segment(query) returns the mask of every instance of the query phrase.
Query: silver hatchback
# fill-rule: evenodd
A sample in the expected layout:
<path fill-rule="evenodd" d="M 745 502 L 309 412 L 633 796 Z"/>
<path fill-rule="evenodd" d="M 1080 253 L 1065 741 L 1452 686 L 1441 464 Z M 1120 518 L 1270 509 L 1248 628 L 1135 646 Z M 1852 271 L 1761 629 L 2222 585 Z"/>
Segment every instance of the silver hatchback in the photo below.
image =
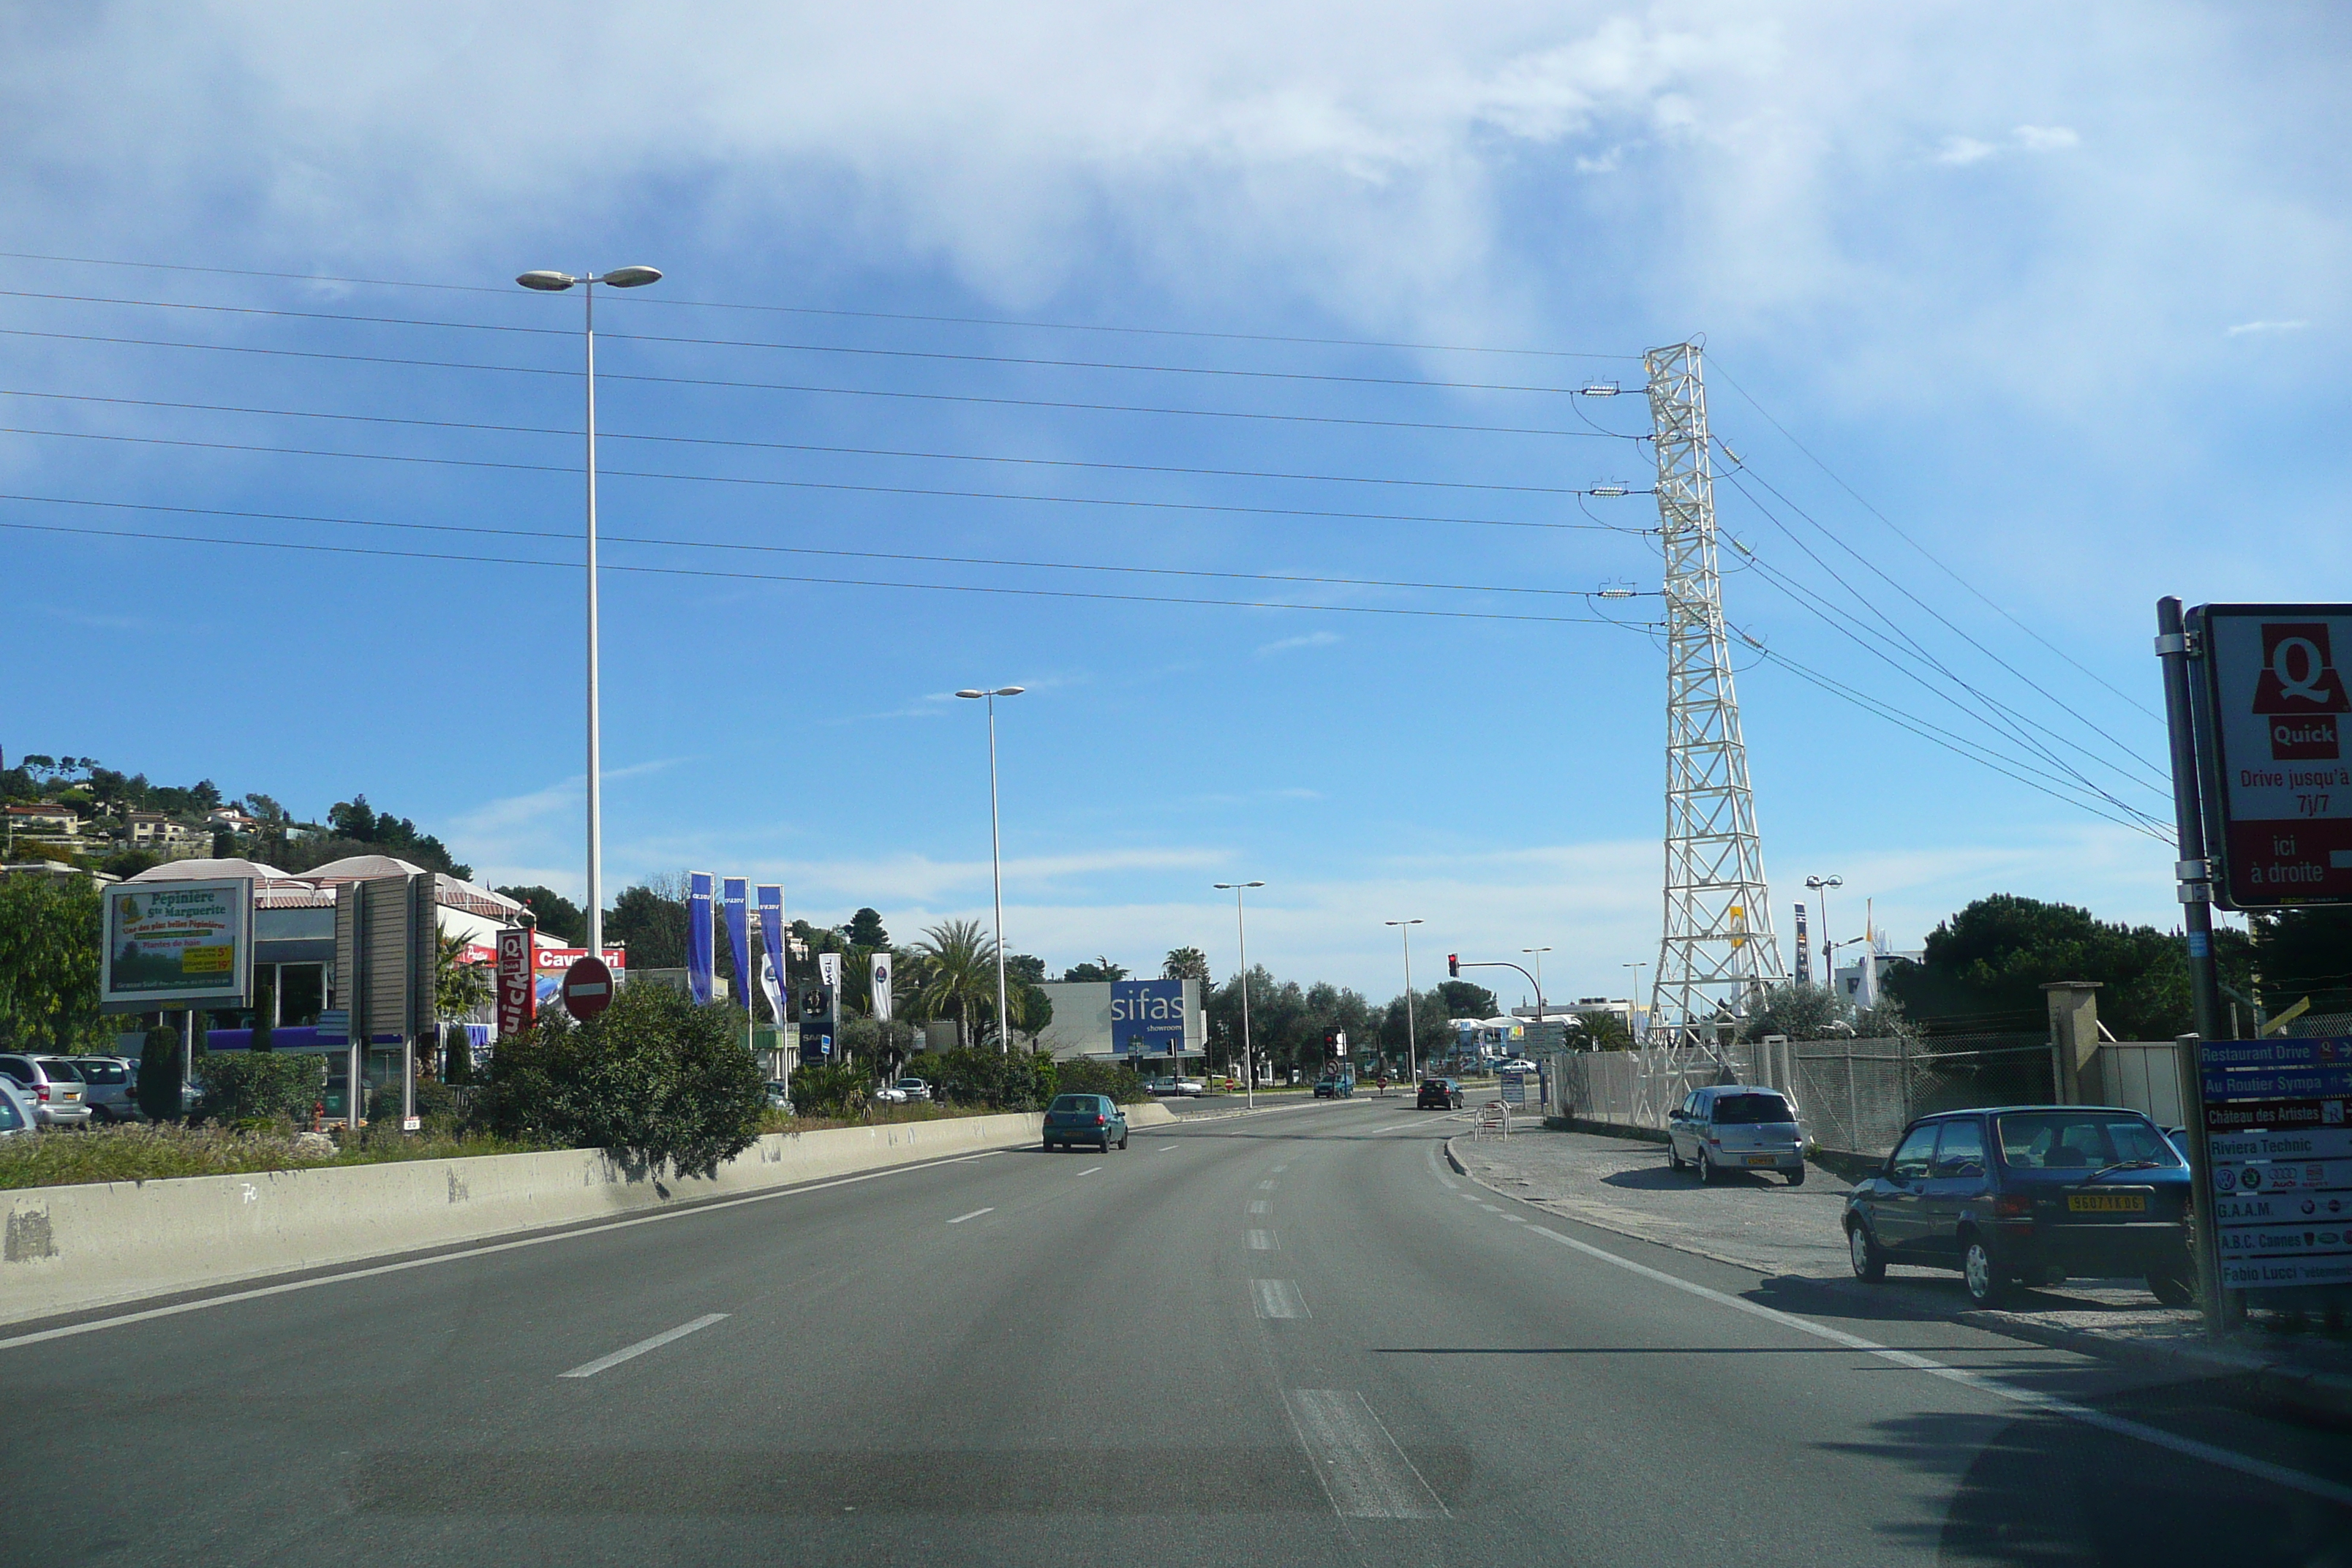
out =
<path fill-rule="evenodd" d="M 1729 1171 L 1778 1172 L 1791 1185 L 1802 1184 L 1805 1173 L 1803 1136 L 1795 1106 L 1780 1090 L 1727 1084 L 1699 1089 L 1689 1094 L 1668 1119 L 1669 1164 L 1677 1170 L 1694 1166 L 1703 1183 L 1711 1184 Z"/>

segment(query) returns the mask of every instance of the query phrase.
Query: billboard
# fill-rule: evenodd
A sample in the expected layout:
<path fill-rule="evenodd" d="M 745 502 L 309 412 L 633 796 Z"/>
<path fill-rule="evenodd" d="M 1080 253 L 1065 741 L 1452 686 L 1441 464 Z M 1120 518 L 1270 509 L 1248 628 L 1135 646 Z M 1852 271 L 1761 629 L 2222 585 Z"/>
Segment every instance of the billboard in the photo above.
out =
<path fill-rule="evenodd" d="M 530 955 L 531 933 L 526 927 L 502 928 L 497 934 L 495 960 L 497 1026 L 501 1037 L 520 1034 L 532 1026 L 536 1012 L 536 984 Z"/>
<path fill-rule="evenodd" d="M 1110 1019 L 1113 1048 L 1118 1055 L 1171 1054 L 1181 1051 L 1184 1041 L 1183 981 L 1180 979 L 1118 980 L 1111 983 Z"/>
<path fill-rule="evenodd" d="M 541 1010 L 561 1006 L 563 980 L 572 964 L 590 953 L 586 947 L 538 948 L 534 952 L 534 1006 Z M 626 981 L 626 949 L 616 947 L 604 949 L 601 954 L 606 966 L 613 971 L 615 988 Z"/>
<path fill-rule="evenodd" d="M 211 1006 L 243 1006 L 248 999 L 253 937 L 251 882 L 243 879 L 120 884 L 103 889 L 100 999 L 102 1010 L 121 1012 Z"/>
<path fill-rule="evenodd" d="M 2190 623 L 2201 644 L 2205 679 L 2200 690 L 2208 769 L 2204 793 L 2210 816 L 2208 855 L 2219 863 L 2212 881 L 2217 902 L 2239 910 L 2352 901 L 2352 695 L 2339 661 L 2352 657 L 2352 605 L 2216 605 L 2194 610 Z"/>

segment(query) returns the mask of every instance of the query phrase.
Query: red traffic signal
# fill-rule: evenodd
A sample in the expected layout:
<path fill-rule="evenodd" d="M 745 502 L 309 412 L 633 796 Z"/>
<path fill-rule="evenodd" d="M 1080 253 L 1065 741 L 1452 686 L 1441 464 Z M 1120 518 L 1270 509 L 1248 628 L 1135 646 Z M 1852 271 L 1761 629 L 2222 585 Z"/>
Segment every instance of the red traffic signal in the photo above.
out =
<path fill-rule="evenodd" d="M 1448 971 L 1450 978 L 1458 978 L 1460 965 L 1458 954 L 1448 953 Z"/>

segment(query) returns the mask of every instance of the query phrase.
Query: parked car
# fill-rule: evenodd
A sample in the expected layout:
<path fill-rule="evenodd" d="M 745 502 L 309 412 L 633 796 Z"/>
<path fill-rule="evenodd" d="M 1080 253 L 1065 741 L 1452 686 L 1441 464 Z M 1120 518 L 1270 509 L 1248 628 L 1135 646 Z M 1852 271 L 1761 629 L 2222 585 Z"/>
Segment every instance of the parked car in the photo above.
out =
<path fill-rule="evenodd" d="M 2163 1131 L 2137 1110 L 2077 1106 L 2016 1106 L 1938 1114 L 1912 1122 L 1879 1173 L 1857 1185 L 1847 1200 L 1844 1223 L 1853 1272 L 1865 1282 L 1881 1280 L 1889 1263 L 1958 1269 L 1972 1302 L 1994 1305 L 2018 1282 L 2055 1283 L 2070 1276 L 2141 1277 L 2161 1303 L 2184 1306 L 2195 1299 L 2188 1215 L 2192 1184 L 2188 1167 Z"/>
<path fill-rule="evenodd" d="M 905 1101 L 928 1101 L 932 1099 L 930 1087 L 926 1080 L 919 1077 L 903 1077 L 897 1080 L 893 1087 L 899 1091 Z"/>
<path fill-rule="evenodd" d="M 1207 1092 L 1207 1084 L 1202 1079 L 1180 1077 L 1176 1080 L 1176 1091 L 1181 1097 L 1200 1097 Z"/>
<path fill-rule="evenodd" d="M 789 1110 L 791 1107 L 789 1084 L 782 1080 L 768 1080 L 763 1086 L 768 1105 L 772 1108 Z"/>
<path fill-rule="evenodd" d="M 1433 1077 L 1423 1079 L 1420 1087 L 1416 1101 L 1417 1109 L 1463 1109 L 1464 1096 L 1457 1083 L 1451 1079 Z"/>
<path fill-rule="evenodd" d="M 908 1098 L 905 1091 L 893 1085 L 880 1085 L 876 1088 L 871 1096 L 876 1103 L 904 1103 Z"/>
<path fill-rule="evenodd" d="M 28 1135 L 35 1131 L 32 1106 L 12 1079 L 0 1075 L 0 1136 Z"/>
<path fill-rule="evenodd" d="M 1505 1060 L 1496 1064 L 1496 1071 L 1514 1071 L 1530 1073 L 1540 1071 L 1538 1064 L 1532 1060 L 1522 1058 Z"/>
<path fill-rule="evenodd" d="M 62 1067 L 55 1074 L 44 1064 L 54 1059 L 10 1054 L 0 1055 L 0 1072 L 14 1079 L 31 1102 L 36 1123 L 42 1126 L 86 1126 L 91 1119 L 91 1111 L 84 1098 L 86 1087 L 69 1067 Z"/>
<path fill-rule="evenodd" d="M 1316 1081 L 1313 1091 L 1315 1098 L 1330 1098 L 1334 1099 L 1352 1097 L 1354 1084 L 1351 1079 L 1335 1075 L 1326 1075 Z"/>
<path fill-rule="evenodd" d="M 1667 1119 L 1669 1164 L 1677 1171 L 1694 1167 L 1703 1184 L 1711 1184 L 1728 1170 L 1778 1171 L 1793 1186 L 1804 1181 L 1803 1137 L 1795 1107 L 1781 1092 L 1769 1089 L 1731 1085 L 1707 1087 L 1692 1091 Z"/>
<path fill-rule="evenodd" d="M 130 1063 L 124 1058 L 103 1056 L 79 1056 L 63 1058 L 43 1058 L 43 1065 L 55 1069 L 61 1062 L 85 1083 L 84 1103 L 89 1107 L 94 1120 L 104 1122 L 144 1121 L 136 1102 L 135 1075 Z"/>
<path fill-rule="evenodd" d="M 1125 1115 L 1109 1097 L 1092 1094 L 1062 1094 L 1052 1100 L 1043 1120 L 1043 1147 L 1049 1152 L 1083 1143 L 1096 1146 L 1107 1152 L 1115 1146 L 1124 1150 L 1128 1145 L 1129 1129 Z"/>

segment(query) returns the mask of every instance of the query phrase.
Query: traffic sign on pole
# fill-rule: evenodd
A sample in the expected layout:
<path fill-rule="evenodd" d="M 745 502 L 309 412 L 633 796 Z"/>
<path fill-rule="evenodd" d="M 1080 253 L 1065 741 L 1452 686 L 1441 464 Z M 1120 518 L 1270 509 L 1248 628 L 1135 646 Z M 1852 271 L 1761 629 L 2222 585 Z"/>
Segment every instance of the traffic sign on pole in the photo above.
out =
<path fill-rule="evenodd" d="M 2352 658 L 2352 605 L 2212 605 L 2193 609 L 2188 618 L 2189 657 L 2204 667 L 2198 729 L 2208 826 L 2206 847 L 2215 902 L 2239 910 L 2352 902 L 2352 693 L 2340 661 Z"/>
<path fill-rule="evenodd" d="M 562 991 L 562 999 L 567 1009 L 577 1021 L 585 1022 L 603 1013 L 612 1003 L 614 988 L 612 970 L 599 958 L 590 953 L 574 962 L 566 972 Z"/>

